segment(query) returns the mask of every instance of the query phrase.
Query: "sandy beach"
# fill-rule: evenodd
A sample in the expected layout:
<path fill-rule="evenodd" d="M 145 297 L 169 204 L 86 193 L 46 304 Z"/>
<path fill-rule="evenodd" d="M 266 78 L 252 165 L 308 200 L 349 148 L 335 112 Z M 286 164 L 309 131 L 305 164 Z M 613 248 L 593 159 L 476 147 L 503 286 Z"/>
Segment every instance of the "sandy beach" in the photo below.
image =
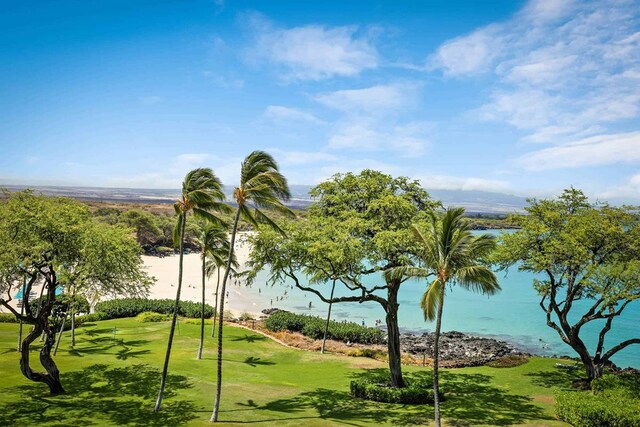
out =
<path fill-rule="evenodd" d="M 178 282 L 179 258 L 178 254 L 161 258 L 154 256 L 142 256 L 145 268 L 148 274 L 156 279 L 155 284 L 151 287 L 148 299 L 175 299 L 177 280 Z M 246 290 L 243 279 L 231 278 L 227 286 L 228 297 L 225 303 L 225 311 L 230 311 L 235 317 L 245 312 L 260 316 L 260 311 L 265 307 L 259 305 Z M 193 253 L 183 256 L 183 282 L 181 294 L 181 300 L 186 301 L 200 302 L 202 297 L 201 285 L 202 281 L 201 272 L 201 258 L 199 253 Z M 237 237 L 235 246 L 236 256 L 240 265 L 240 271 L 242 271 L 250 253 L 250 246 L 247 240 L 248 232 L 240 232 Z M 205 302 L 215 307 L 215 290 L 217 282 L 217 274 L 215 273 L 206 282 Z M 225 270 L 221 269 L 221 281 Z"/>

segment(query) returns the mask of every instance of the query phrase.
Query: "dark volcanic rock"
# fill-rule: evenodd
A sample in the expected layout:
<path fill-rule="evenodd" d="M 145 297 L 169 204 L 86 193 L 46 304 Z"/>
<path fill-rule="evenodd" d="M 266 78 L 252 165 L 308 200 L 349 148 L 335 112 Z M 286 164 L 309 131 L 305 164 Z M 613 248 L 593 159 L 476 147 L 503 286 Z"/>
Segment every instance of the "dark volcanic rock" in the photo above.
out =
<path fill-rule="evenodd" d="M 440 360 L 447 362 L 447 366 L 478 366 L 508 355 L 520 355 L 524 354 L 508 343 L 490 338 L 477 337 L 454 331 L 442 333 L 440 337 Z M 420 335 L 406 334 L 401 335 L 401 347 L 402 351 L 418 356 L 432 357 L 435 334 L 431 333 L 424 333 Z"/>

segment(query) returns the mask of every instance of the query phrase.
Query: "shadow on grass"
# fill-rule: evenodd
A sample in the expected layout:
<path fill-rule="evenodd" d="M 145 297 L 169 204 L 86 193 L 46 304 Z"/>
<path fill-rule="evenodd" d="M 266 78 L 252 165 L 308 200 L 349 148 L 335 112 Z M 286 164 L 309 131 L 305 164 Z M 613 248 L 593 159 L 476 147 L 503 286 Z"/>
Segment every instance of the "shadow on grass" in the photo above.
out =
<path fill-rule="evenodd" d="M 271 365 L 275 365 L 275 362 L 272 362 L 267 360 L 263 360 L 259 357 L 249 356 L 244 361 L 244 363 L 249 365 L 253 367 L 255 367 L 259 365 L 267 366 Z"/>
<path fill-rule="evenodd" d="M 106 337 L 101 337 L 82 340 L 78 340 L 77 344 L 74 348 L 67 350 L 70 355 L 78 357 L 82 357 L 86 355 L 97 354 L 115 354 L 118 359 L 124 360 L 141 356 L 150 352 L 149 350 L 145 350 L 135 351 L 130 348 L 135 347 L 139 347 L 147 345 L 150 341 L 141 339 L 133 340 L 125 340 L 120 338 Z"/>
<path fill-rule="evenodd" d="M 480 374 L 468 374 L 444 371 L 441 374 L 441 387 L 445 394 L 446 400 L 442 405 L 442 413 L 450 426 L 472 426 L 480 424 L 486 424 L 502 426 L 525 423 L 529 420 L 539 420 L 552 419 L 539 407 L 535 405 L 530 397 L 512 394 L 492 385 L 492 377 Z M 432 407 L 425 405 L 404 405 L 370 402 L 352 398 L 346 390 L 344 392 L 320 388 L 316 390 L 299 394 L 293 397 L 271 401 L 256 409 L 293 414 L 313 409 L 317 412 L 318 418 L 335 420 L 345 423 L 366 421 L 373 423 L 390 423 L 395 425 L 427 424 L 433 415 Z M 381 369 L 373 369 L 353 375 L 355 378 L 371 376 L 388 375 L 388 371 Z M 424 371 L 405 375 L 431 383 L 431 371 Z M 301 415 L 301 419 L 309 417 Z M 238 403 L 243 406 L 252 406 Z"/>
<path fill-rule="evenodd" d="M 549 388 L 555 387 L 564 390 L 573 390 L 572 384 L 575 380 L 584 379 L 584 371 L 579 367 L 575 369 L 571 369 L 556 367 L 553 371 L 546 370 L 537 372 L 528 373 L 524 375 L 532 378 L 532 384 Z"/>
<path fill-rule="evenodd" d="M 195 418 L 193 404 L 185 400 L 171 400 L 177 390 L 193 387 L 185 376 L 168 375 L 167 386 L 164 397 L 169 400 L 164 403 L 160 412 L 155 414 L 152 410 L 154 400 L 158 391 L 160 372 L 156 369 L 144 364 L 139 364 L 121 368 L 111 368 L 107 365 L 96 364 L 79 371 L 63 373 L 61 379 L 67 391 L 64 395 L 50 396 L 42 384 L 29 384 L 8 389 L 8 393 L 15 392 L 16 401 L 0 406 L 0 425 L 24 426 L 31 425 L 103 425 L 106 421 L 116 425 L 173 426 L 181 425 Z"/>
<path fill-rule="evenodd" d="M 245 334 L 243 337 L 237 337 L 230 340 L 236 342 L 241 341 L 245 341 L 249 343 L 258 342 L 267 340 L 266 336 L 256 334 L 252 335 Z"/>

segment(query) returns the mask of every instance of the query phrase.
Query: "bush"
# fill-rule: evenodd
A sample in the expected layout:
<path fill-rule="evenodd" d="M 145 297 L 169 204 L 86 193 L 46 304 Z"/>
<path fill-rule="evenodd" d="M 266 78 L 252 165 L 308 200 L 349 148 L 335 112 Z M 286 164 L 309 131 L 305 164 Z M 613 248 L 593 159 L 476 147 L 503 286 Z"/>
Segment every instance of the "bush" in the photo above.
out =
<path fill-rule="evenodd" d="M 379 402 L 407 404 L 433 404 L 434 400 L 434 395 L 432 387 L 431 379 L 418 379 L 409 377 L 405 377 L 406 388 L 391 388 L 388 377 L 374 376 L 374 377 L 352 380 L 350 386 L 350 393 L 352 397 L 355 397 Z"/>
<path fill-rule="evenodd" d="M 245 312 L 240 315 L 239 320 L 242 321 L 255 320 L 253 315 L 249 313 Z"/>
<path fill-rule="evenodd" d="M 128 317 L 134 317 L 143 312 L 151 312 L 163 314 L 173 314 L 175 300 L 165 299 L 159 300 L 153 299 L 129 298 L 127 299 L 118 299 L 110 300 L 98 303 L 95 308 L 96 312 L 101 312 L 105 314 L 108 319 Z M 178 315 L 190 318 L 199 318 L 201 314 L 201 304 L 191 302 L 181 301 L 179 304 Z M 214 311 L 213 307 L 209 305 L 205 305 L 205 317 L 212 317 Z"/>
<path fill-rule="evenodd" d="M 105 313 L 98 312 L 94 312 L 96 313 L 86 314 L 87 315 L 76 316 L 75 321 L 76 326 L 79 326 L 83 324 L 97 321 L 106 320 L 108 319 Z"/>
<path fill-rule="evenodd" d="M 640 375 L 636 374 L 627 375 L 606 375 L 600 379 L 596 379 L 592 383 L 593 392 L 568 391 L 556 393 L 556 413 L 560 419 L 576 427 L 635 427 L 640 426 L 640 401 L 638 392 L 640 388 Z"/>
<path fill-rule="evenodd" d="M 164 321 L 171 320 L 171 314 L 162 314 L 151 312 L 144 312 L 136 315 L 136 320 L 140 322 L 160 322 Z"/>
<path fill-rule="evenodd" d="M 17 323 L 18 321 L 13 313 L 0 313 L 0 323 Z"/>
<path fill-rule="evenodd" d="M 269 330 L 276 332 L 286 330 L 293 332 L 299 332 L 306 336 L 315 339 L 321 339 L 324 335 L 326 320 L 316 316 L 310 316 L 297 314 L 285 311 L 277 311 L 269 316 L 265 322 L 265 327 Z M 327 338 L 340 341 L 347 342 L 367 344 L 376 344 L 384 342 L 384 336 L 383 332 L 376 328 L 365 327 L 352 322 L 340 322 L 330 321 L 328 334 Z"/>

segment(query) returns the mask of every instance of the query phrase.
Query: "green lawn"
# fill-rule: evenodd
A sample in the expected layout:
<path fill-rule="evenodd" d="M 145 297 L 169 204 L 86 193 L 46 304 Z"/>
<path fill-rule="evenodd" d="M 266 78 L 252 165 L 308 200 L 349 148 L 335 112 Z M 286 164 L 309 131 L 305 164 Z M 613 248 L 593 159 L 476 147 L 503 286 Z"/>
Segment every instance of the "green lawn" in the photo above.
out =
<path fill-rule="evenodd" d="M 36 425 L 59 426 L 149 425 L 154 426 L 189 425 L 208 425 L 214 396 L 215 364 L 214 340 L 207 337 L 203 361 L 196 360 L 198 325 L 181 322 L 174 345 L 166 394 L 161 413 L 152 413 L 159 384 L 159 373 L 164 355 L 169 323 L 140 323 L 131 318 L 92 323 L 78 329 L 76 349 L 71 350 L 69 334 L 64 337 L 56 358 L 67 394 L 54 397 L 49 396 L 46 386 L 27 381 L 18 370 L 17 324 L 0 324 L 0 425 L 23 426 Z M 426 425 L 432 417 L 432 407 L 423 406 L 383 404 L 352 399 L 348 393 L 350 379 L 385 368 L 384 364 L 370 359 L 318 354 L 285 348 L 262 336 L 240 328 L 226 327 L 224 378 L 220 420 L 222 425 L 241 425 L 253 423 L 260 426 L 397 425 Z M 447 394 L 447 401 L 443 403 L 443 414 L 449 426 L 514 425 L 537 426 L 567 426 L 554 418 L 553 393 L 555 388 L 568 387 L 576 374 L 555 368 L 556 360 L 533 358 L 527 364 L 514 368 L 503 369 L 484 367 L 447 370 L 442 373 L 442 385 Z M 419 375 L 429 375 L 429 369 L 406 367 L 406 371 Z M 37 362 L 37 352 L 31 359 Z"/>

